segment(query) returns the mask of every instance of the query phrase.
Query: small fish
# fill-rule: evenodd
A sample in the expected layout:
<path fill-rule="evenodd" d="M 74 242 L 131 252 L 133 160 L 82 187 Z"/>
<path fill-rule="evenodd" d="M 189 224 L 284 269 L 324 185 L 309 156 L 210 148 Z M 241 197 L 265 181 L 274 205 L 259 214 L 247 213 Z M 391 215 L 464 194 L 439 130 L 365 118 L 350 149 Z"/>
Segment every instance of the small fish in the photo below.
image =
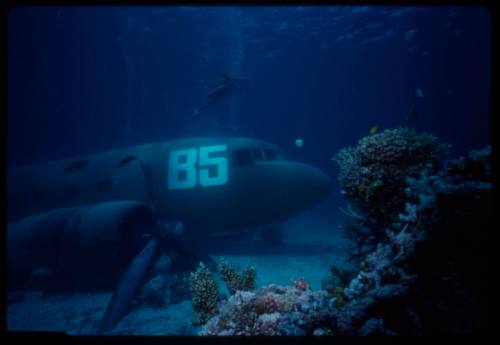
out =
<path fill-rule="evenodd" d="M 423 98 L 424 96 L 422 89 L 418 88 L 415 91 L 415 93 L 416 97 Z"/>
<path fill-rule="evenodd" d="M 413 108 L 409 108 L 407 115 L 407 119 L 409 120 L 413 119 L 414 120 L 418 120 L 419 116 L 418 112 Z"/>
<path fill-rule="evenodd" d="M 303 145 L 303 139 L 301 138 L 297 138 L 295 142 L 295 145 L 299 148 L 301 148 Z"/>
<path fill-rule="evenodd" d="M 413 39 L 414 36 L 417 31 L 416 29 L 413 29 L 406 31 L 404 35 L 404 39 L 405 41 L 409 41 Z"/>
<path fill-rule="evenodd" d="M 371 127 L 369 132 L 373 135 L 373 134 L 377 133 L 378 127 L 379 126 L 375 126 Z"/>

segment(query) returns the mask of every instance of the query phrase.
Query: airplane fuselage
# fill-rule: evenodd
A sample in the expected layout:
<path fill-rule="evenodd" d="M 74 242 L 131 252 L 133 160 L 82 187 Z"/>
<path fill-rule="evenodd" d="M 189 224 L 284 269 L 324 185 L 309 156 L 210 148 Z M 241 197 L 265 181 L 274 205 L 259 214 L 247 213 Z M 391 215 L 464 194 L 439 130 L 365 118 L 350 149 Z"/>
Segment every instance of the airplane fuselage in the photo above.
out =
<path fill-rule="evenodd" d="M 10 170 L 8 174 L 8 221 L 12 222 L 22 218 L 54 209 L 119 200 L 142 201 L 152 208 L 157 221 L 166 222 L 180 219 L 186 226 L 186 235 L 197 237 L 220 231 L 227 231 L 281 220 L 317 202 L 328 192 L 330 181 L 326 175 L 312 166 L 285 160 L 280 156 L 275 146 L 262 141 L 243 138 L 196 138 L 169 142 L 147 144 L 114 150 L 68 159 L 58 160 Z"/>

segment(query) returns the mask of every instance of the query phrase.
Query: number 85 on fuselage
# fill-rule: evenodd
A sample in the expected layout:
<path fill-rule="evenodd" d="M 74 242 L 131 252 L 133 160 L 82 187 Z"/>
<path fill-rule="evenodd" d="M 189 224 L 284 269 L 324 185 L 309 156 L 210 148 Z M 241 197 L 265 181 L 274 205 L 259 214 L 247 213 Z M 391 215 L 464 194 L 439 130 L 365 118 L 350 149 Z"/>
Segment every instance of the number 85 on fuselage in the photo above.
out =
<path fill-rule="evenodd" d="M 331 184 L 330 178 L 320 170 L 312 166 L 296 162 L 285 160 L 274 145 L 262 141 L 242 138 L 213 139 L 209 138 L 202 138 L 176 145 L 169 151 L 167 163 L 167 192 L 163 203 L 166 211 L 165 217 L 180 217 L 194 228 L 203 229 L 203 224 L 219 228 L 238 228 L 278 221 L 294 214 L 318 202 L 329 192 Z"/>

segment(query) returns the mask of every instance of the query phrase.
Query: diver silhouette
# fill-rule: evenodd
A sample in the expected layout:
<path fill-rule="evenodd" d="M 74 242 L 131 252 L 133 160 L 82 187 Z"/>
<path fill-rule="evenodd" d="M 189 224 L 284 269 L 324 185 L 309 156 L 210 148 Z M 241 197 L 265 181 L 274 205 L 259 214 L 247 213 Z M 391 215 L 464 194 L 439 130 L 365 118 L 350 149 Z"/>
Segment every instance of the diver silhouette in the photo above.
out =
<path fill-rule="evenodd" d="M 241 90 L 246 84 L 248 80 L 247 78 L 234 78 L 230 77 L 225 73 L 222 78 L 216 83 L 210 87 L 207 87 L 203 81 L 195 81 L 195 83 L 199 84 L 203 87 L 204 93 L 204 98 L 200 105 L 196 107 L 194 107 L 193 112 L 194 117 L 198 117 L 201 112 L 219 103 L 223 99 L 228 97 L 231 92 Z"/>

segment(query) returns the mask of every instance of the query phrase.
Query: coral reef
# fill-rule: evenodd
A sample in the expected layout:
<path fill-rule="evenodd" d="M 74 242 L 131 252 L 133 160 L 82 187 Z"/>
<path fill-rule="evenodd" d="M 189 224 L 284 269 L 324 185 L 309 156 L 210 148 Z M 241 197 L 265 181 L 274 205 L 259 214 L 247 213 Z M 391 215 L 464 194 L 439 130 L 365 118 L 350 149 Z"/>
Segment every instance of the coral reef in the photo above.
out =
<path fill-rule="evenodd" d="M 192 295 L 192 303 L 194 310 L 199 313 L 192 322 L 195 325 L 200 325 L 206 322 L 211 315 L 215 313 L 220 294 L 212 273 L 201 261 L 196 271 L 191 273 L 190 276 L 189 282 Z"/>
<path fill-rule="evenodd" d="M 440 170 L 437 164 L 438 158 L 448 147 L 429 134 L 421 134 L 405 129 L 395 129 L 362 139 L 357 148 L 347 148 L 336 155 L 341 168 L 341 181 L 346 197 L 357 202 L 358 212 L 351 206 L 342 211 L 351 219 L 351 230 L 360 238 L 359 265 L 353 272 L 333 267 L 330 275 L 322 281 L 322 290 L 312 291 L 306 281 L 298 279 L 290 286 L 268 285 L 252 291 L 241 291 L 241 278 L 233 268 L 226 267 L 221 271 L 232 295 L 211 306 L 210 317 L 201 330 L 202 335 L 370 335 L 480 333 L 489 329 L 489 299 L 487 294 L 489 270 L 484 241 L 492 223 L 492 189 L 491 148 L 470 152 L 468 157 L 447 161 Z M 368 204 L 383 212 L 368 210 Z M 379 189 L 377 181 L 385 187 Z"/>
<path fill-rule="evenodd" d="M 417 176 L 423 167 L 434 170 L 438 167 L 438 161 L 441 156 L 448 152 L 449 146 L 439 142 L 435 136 L 427 133 L 418 134 L 413 130 L 405 128 L 391 129 L 389 129 L 377 134 L 362 138 L 356 147 L 349 147 L 341 150 L 332 158 L 338 163 L 340 170 L 339 179 L 344 195 L 349 199 L 369 218 L 375 218 L 386 223 L 390 221 L 391 215 L 400 210 L 404 196 L 402 192 L 406 176 Z"/>
<path fill-rule="evenodd" d="M 415 253 L 407 265 L 420 275 L 414 286 L 420 293 L 421 298 L 415 298 L 413 309 L 418 310 L 423 331 L 432 328 L 433 332 L 460 333 L 484 332 L 488 327 L 491 304 L 491 297 L 488 293 L 491 271 L 489 255 L 492 251 L 489 232 L 494 228 L 492 198 L 493 181 L 491 147 L 476 151 L 471 151 L 467 157 L 447 161 L 441 171 L 433 175 L 424 171 L 419 179 L 409 179 L 405 192 L 410 201 L 418 205 L 418 224 L 426 235 L 426 239 L 417 245 Z"/>
<path fill-rule="evenodd" d="M 416 219 L 416 210 L 414 206 L 406 203 L 406 197 L 404 191 L 408 178 L 418 177 L 424 168 L 431 173 L 436 172 L 439 167 L 439 158 L 448 151 L 449 145 L 440 143 L 436 137 L 427 133 L 418 134 L 413 130 L 405 128 L 397 128 L 362 138 L 356 147 L 349 147 L 341 150 L 332 158 L 338 163 L 340 170 L 339 179 L 342 189 L 342 193 L 363 215 L 358 214 L 349 206 L 349 212 L 341 210 L 351 218 L 344 226 L 347 237 L 356 242 L 356 247 L 351 249 L 351 259 L 359 261 L 379 243 L 387 240 L 386 228 L 409 217 Z M 407 214 L 399 218 L 399 214 L 405 210 Z"/>
<path fill-rule="evenodd" d="M 337 267 L 338 266 L 331 266 L 331 274 L 321 280 L 321 288 L 327 292 L 329 297 L 335 298 L 335 305 L 338 307 L 342 307 L 345 303 L 344 293 L 344 289 L 351 281 L 355 272 Z"/>
<path fill-rule="evenodd" d="M 492 216 L 491 211 L 491 151 L 489 147 L 479 151 L 471 151 L 468 158 L 448 161 L 439 172 L 424 165 L 419 173 L 406 176 L 403 203 L 405 211 L 397 214 L 398 221 L 385 228 L 386 240 L 377 243 L 376 249 L 365 257 L 360 266 L 361 270 L 344 291 L 346 303 L 337 317 L 337 331 L 343 334 L 396 334 L 472 333 L 487 327 L 488 317 L 485 279 L 488 275 L 484 247 L 484 234 L 471 234 L 470 229 L 491 227 Z M 385 320 L 383 323 L 369 320 Z M 468 255 L 464 255 L 464 248 Z"/>
<path fill-rule="evenodd" d="M 330 300 L 324 291 L 312 291 L 304 280 L 296 280 L 292 286 L 281 286 L 272 284 L 258 289 L 254 292 L 244 291 L 238 291 L 227 300 L 222 302 L 218 309 L 218 313 L 209 320 L 203 327 L 201 333 L 203 335 L 300 335 L 326 333 L 332 328 L 328 321 L 329 310 L 331 310 Z"/>
<path fill-rule="evenodd" d="M 198 313 L 192 324 L 198 326 L 203 324 L 217 311 L 217 306 L 224 296 L 219 291 L 218 286 L 210 269 L 201 261 L 196 271 L 190 274 L 189 282 L 192 298 L 193 309 Z M 241 275 L 236 270 L 236 268 L 221 258 L 218 269 L 222 279 L 231 295 L 233 295 L 238 292 L 245 292 L 249 290 L 254 290 L 256 286 L 256 270 L 251 266 L 247 266 Z"/>
<path fill-rule="evenodd" d="M 222 279 L 225 283 L 231 295 L 232 294 L 239 290 L 254 290 L 256 286 L 255 280 L 256 276 L 256 270 L 251 266 L 247 266 L 241 275 L 237 272 L 235 268 L 222 258 L 219 263 L 218 269 Z"/>

